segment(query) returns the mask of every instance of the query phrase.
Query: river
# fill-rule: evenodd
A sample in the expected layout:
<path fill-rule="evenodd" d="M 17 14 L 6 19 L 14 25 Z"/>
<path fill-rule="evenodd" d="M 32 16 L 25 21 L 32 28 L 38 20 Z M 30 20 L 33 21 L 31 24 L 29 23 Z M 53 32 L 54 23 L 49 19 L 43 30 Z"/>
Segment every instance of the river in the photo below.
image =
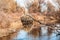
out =
<path fill-rule="evenodd" d="M 32 35 L 28 33 L 24 30 L 20 30 L 17 34 L 17 36 L 12 39 L 15 40 L 60 40 L 60 35 L 57 36 L 57 34 L 53 32 L 51 33 L 49 34 L 51 35 L 48 34 L 47 27 L 42 27 L 41 29 L 41 33 L 38 33 L 42 35 L 40 35 L 34 36 L 32 33 Z M 35 31 L 34 35 L 36 33 Z"/>

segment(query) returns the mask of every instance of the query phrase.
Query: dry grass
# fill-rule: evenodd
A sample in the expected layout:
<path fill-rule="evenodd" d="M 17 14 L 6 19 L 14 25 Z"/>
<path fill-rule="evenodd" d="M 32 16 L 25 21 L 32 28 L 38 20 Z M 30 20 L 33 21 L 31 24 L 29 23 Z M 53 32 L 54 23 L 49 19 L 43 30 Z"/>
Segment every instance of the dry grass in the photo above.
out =
<path fill-rule="evenodd" d="M 19 13 L 15 13 L 14 15 L 14 13 L 8 14 L 3 11 L 0 11 L 0 37 L 10 35 L 8 34 L 13 33 L 17 31 L 17 30 L 22 28 L 23 27 L 21 21 L 20 22 L 20 17 Z"/>
<path fill-rule="evenodd" d="M 14 33 L 15 32 L 19 29 L 23 28 L 23 25 L 22 25 L 20 17 L 23 15 L 24 11 L 25 10 L 19 7 L 17 7 L 16 3 L 11 0 L 0 0 L 0 37 L 6 36 L 9 35 L 10 37 L 10 33 Z M 51 25 L 50 24 L 60 23 L 60 17 L 59 19 L 60 15 L 60 11 L 56 12 L 55 12 L 51 9 L 51 11 L 50 12 L 46 12 L 46 14 L 42 13 L 40 13 L 40 8 L 38 4 L 37 6 L 37 2 L 35 5 L 35 3 L 29 8 L 29 12 L 35 20 L 38 20 L 42 23 Z M 40 24 L 39 23 L 34 21 L 33 23 L 33 27 L 34 26 L 36 27 L 32 29 L 34 30 L 31 31 L 32 33 L 35 29 L 36 31 L 39 30 Z M 48 7 L 50 8 L 52 7 Z M 28 27 L 28 29 L 29 29 L 29 28 Z M 34 34 L 35 33 L 33 33 L 33 34 Z M 37 32 L 37 34 L 38 34 L 38 33 Z M 7 38 L 8 38 L 8 37 L 7 36 Z M 3 39 L 3 38 L 2 37 L 2 39 Z M 6 38 L 6 40 L 7 40 L 7 39 Z"/>
<path fill-rule="evenodd" d="M 14 11 L 16 10 L 16 2 L 15 4 L 14 0 L 0 0 L 0 10 L 4 10 L 5 12 Z"/>

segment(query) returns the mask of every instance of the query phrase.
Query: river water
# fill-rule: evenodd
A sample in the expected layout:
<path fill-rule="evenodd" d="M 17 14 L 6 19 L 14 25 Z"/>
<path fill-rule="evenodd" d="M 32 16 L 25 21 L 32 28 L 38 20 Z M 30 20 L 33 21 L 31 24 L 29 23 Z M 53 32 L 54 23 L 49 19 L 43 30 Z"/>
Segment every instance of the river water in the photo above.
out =
<path fill-rule="evenodd" d="M 47 31 L 47 27 L 42 27 L 41 29 L 41 33 L 38 33 L 42 35 L 40 35 L 34 36 L 32 33 L 32 35 L 28 33 L 24 30 L 20 30 L 17 34 L 17 36 L 12 39 L 15 40 L 60 40 L 60 35 L 57 36 L 57 34 L 53 32 L 51 34 L 50 32 L 50 36 Z M 35 31 L 34 35 L 36 33 Z"/>

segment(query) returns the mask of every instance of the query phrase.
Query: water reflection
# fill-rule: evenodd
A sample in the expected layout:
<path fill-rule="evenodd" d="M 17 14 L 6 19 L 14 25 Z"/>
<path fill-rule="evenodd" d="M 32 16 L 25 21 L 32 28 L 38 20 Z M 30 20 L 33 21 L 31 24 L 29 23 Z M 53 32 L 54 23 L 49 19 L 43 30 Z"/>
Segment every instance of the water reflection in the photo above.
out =
<path fill-rule="evenodd" d="M 56 34 L 55 33 L 53 33 L 53 30 L 49 28 L 43 27 L 38 29 L 33 29 L 31 33 L 28 33 L 26 32 L 27 31 L 21 30 L 18 32 L 16 37 L 15 36 L 13 40 L 60 40 L 60 35 L 56 36 Z M 49 29 L 49 30 L 48 29 Z M 48 30 L 48 31 L 47 30 Z"/>
<path fill-rule="evenodd" d="M 20 30 L 17 34 L 17 36 L 13 39 L 16 40 L 23 40 L 27 39 L 28 33 L 26 31 L 22 30 Z"/>

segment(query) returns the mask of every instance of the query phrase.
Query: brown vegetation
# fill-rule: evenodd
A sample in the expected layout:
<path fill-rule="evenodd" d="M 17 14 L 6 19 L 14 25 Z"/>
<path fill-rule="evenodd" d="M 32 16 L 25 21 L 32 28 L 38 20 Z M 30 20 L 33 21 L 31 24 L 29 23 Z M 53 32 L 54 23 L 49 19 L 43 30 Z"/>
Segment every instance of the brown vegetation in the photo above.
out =
<path fill-rule="evenodd" d="M 12 0 L 0 0 L 0 10 L 4 10 L 5 12 L 14 11 L 16 10 L 16 3 Z"/>
<path fill-rule="evenodd" d="M 12 1 L 14 0 L 7 0 L 3 1 L 5 0 L 0 0 L 0 37 L 7 36 L 8 35 L 9 37 L 10 34 L 16 32 L 19 28 L 19 30 L 23 28 L 24 28 L 23 21 L 22 23 L 21 18 L 24 12 L 24 9 L 23 9 L 19 7 L 18 8 L 15 2 Z M 38 31 L 40 27 L 42 24 L 46 25 L 50 25 L 58 23 L 60 24 L 60 17 L 59 19 L 60 15 L 60 10 L 56 12 L 54 11 L 53 10 L 55 9 L 52 10 L 53 7 L 49 5 L 48 5 L 51 11 L 47 11 L 45 15 L 45 13 L 41 13 L 40 11 L 40 7 L 41 6 L 37 5 L 37 3 L 34 3 L 29 9 L 29 13 L 33 16 L 31 17 L 35 20 L 31 20 L 27 21 L 31 23 L 28 23 L 31 25 L 26 25 L 31 27 L 29 28 L 30 27 L 25 28 L 28 29 L 29 32 L 29 29 L 33 26 L 34 27 L 31 31 L 32 34 L 34 34 L 33 31 L 36 32 L 34 31 L 38 32 L 35 34 L 39 34 L 37 33 L 41 31 Z M 25 22 L 28 18 L 25 20 L 24 18 Z M 25 14 L 24 17 L 26 18 Z M 50 27 L 49 30 L 47 31 L 50 31 Z M 41 24 L 38 23 L 41 22 Z M 52 8 L 51 9 L 51 7 L 52 7 Z M 49 10 L 49 9 L 48 8 L 48 10 Z M 22 17 L 22 19 L 23 19 L 23 18 Z M 37 21 L 36 22 L 36 20 L 37 20 Z M 52 31 L 51 30 L 51 32 L 52 32 Z"/>

